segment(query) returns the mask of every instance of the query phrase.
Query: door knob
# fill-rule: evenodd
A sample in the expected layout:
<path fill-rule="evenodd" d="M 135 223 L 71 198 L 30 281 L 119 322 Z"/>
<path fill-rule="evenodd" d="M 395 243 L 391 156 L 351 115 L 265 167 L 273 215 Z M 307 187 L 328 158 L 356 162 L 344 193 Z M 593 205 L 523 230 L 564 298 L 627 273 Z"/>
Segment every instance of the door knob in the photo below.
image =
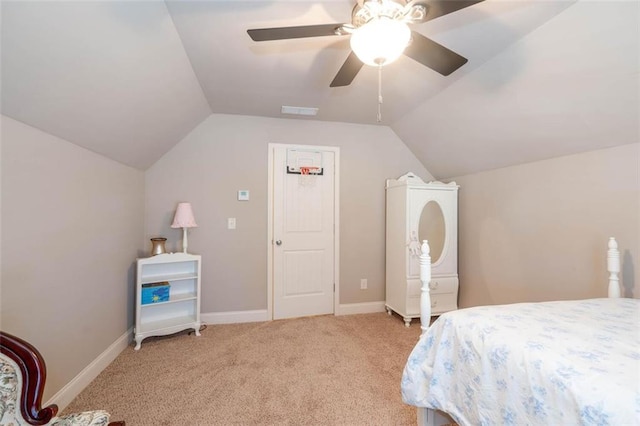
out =
<path fill-rule="evenodd" d="M 281 240 L 277 240 L 275 241 L 276 245 L 280 246 L 282 243 L 282 241 Z"/>

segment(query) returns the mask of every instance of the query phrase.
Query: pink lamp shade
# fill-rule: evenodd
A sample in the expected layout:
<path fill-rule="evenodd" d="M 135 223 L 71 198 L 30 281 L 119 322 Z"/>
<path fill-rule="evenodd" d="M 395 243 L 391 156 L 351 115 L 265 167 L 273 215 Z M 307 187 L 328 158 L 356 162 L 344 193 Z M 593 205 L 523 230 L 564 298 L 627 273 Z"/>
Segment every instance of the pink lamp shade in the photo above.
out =
<path fill-rule="evenodd" d="M 173 228 L 189 228 L 198 226 L 195 221 L 191 204 L 187 202 L 182 202 L 178 204 L 172 225 L 170 226 Z"/>

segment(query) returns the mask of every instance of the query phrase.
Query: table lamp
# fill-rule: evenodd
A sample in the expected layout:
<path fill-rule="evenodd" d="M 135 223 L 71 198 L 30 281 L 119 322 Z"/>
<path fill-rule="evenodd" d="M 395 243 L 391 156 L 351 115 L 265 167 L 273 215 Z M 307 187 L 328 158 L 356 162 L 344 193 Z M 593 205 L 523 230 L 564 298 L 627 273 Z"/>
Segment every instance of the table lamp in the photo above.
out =
<path fill-rule="evenodd" d="M 172 225 L 170 226 L 173 228 L 183 228 L 183 253 L 187 253 L 188 242 L 187 239 L 187 228 L 196 227 L 198 226 L 195 221 L 191 204 L 187 202 L 182 202 L 178 204 Z"/>

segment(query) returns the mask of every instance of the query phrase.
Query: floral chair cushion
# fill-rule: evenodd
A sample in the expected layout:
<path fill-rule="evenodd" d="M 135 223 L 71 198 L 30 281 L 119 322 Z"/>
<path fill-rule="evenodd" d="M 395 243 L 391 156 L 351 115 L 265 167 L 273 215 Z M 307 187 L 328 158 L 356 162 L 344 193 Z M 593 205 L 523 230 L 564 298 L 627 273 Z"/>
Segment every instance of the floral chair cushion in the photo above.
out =
<path fill-rule="evenodd" d="M 22 375 L 17 373 L 19 366 L 12 360 L 0 353 L 0 426 L 28 426 L 29 424 L 23 417 L 21 412 L 18 398 L 20 397 L 22 388 Z M 100 410 L 96 411 L 90 411 L 59 417 L 55 417 L 47 424 L 54 426 L 106 426 L 109 422 L 110 415 L 105 411 Z"/>
<path fill-rule="evenodd" d="M 18 381 L 16 370 L 11 361 L 7 360 L 3 357 L 0 357 L 0 425 L 18 425 L 23 423 L 14 422 L 19 389 L 21 385 Z"/>
<path fill-rule="evenodd" d="M 61 417 L 55 417 L 50 424 L 53 426 L 75 426 L 79 425 L 96 426 L 106 426 L 109 422 L 110 415 L 106 411 L 100 410 L 90 411 L 76 413 Z"/>

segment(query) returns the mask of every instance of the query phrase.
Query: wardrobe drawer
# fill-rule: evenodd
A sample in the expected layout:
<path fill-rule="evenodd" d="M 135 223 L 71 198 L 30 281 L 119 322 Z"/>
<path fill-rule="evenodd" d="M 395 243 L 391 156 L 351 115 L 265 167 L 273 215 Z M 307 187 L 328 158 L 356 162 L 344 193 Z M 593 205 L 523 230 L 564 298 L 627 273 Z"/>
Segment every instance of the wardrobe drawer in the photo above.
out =
<path fill-rule="evenodd" d="M 429 286 L 431 295 L 432 294 L 457 293 L 459 284 L 457 277 L 432 277 Z"/>
<path fill-rule="evenodd" d="M 431 294 L 430 292 L 431 308 L 431 315 L 438 315 L 449 311 L 458 309 L 457 304 L 457 293 L 447 293 Z M 414 295 L 407 298 L 407 316 L 416 316 L 416 317 L 420 315 L 420 295 Z"/>
<path fill-rule="evenodd" d="M 437 315 L 453 310 L 457 310 L 457 293 L 443 293 L 439 294 L 431 294 L 431 315 Z"/>
<path fill-rule="evenodd" d="M 429 286 L 430 290 L 430 294 L 456 293 L 457 295 L 459 285 L 458 282 L 458 278 L 454 277 L 434 277 L 430 282 Z M 419 296 L 421 292 L 421 287 L 422 285 L 420 280 L 413 279 L 407 280 L 408 284 L 407 291 L 407 296 L 412 297 Z"/>
<path fill-rule="evenodd" d="M 420 297 L 421 291 L 421 281 L 413 279 L 409 279 L 411 280 L 407 280 L 407 296 L 410 297 Z"/>

